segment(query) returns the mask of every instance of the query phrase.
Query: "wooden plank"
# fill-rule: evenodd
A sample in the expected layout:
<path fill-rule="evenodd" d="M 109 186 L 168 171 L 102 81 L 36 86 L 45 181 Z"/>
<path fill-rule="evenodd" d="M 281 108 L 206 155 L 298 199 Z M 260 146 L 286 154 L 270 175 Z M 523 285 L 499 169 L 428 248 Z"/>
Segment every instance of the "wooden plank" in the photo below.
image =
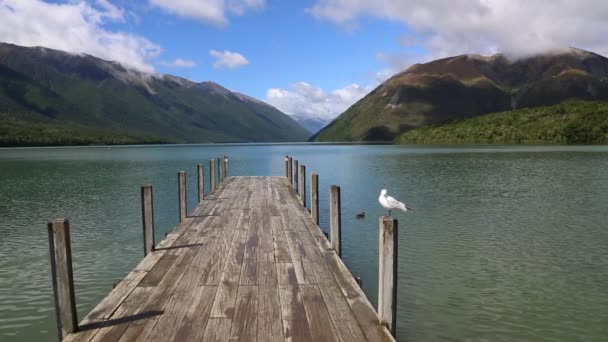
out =
<path fill-rule="evenodd" d="M 351 309 L 338 286 L 334 284 L 335 285 L 324 285 L 318 286 L 325 302 L 334 327 L 337 335 L 341 341 L 350 341 L 354 342 L 361 341 L 366 341 L 364 334 L 357 322 L 351 310 Z"/>
<path fill-rule="evenodd" d="M 206 327 L 202 341 L 207 342 L 226 342 L 230 340 L 230 331 L 232 323 L 232 318 L 210 318 Z"/>
<path fill-rule="evenodd" d="M 209 318 L 212 306 L 213 300 L 217 291 L 217 287 L 213 286 L 201 286 L 196 289 L 195 296 L 192 301 L 190 306 L 183 319 L 173 341 L 177 342 L 186 341 L 195 341 L 202 340 Z M 208 341 L 205 338 L 204 341 Z"/>
<path fill-rule="evenodd" d="M 363 293 L 346 267 L 338 257 L 335 252 L 331 251 L 325 253 L 325 259 L 327 264 L 349 304 L 354 315 L 362 329 L 368 341 L 373 341 L 377 342 L 384 341 L 394 341 L 394 339 L 385 327 L 381 325 L 377 315 L 375 311 Z"/>
<path fill-rule="evenodd" d="M 277 277 L 279 285 L 297 285 L 298 282 L 294 267 L 292 263 L 276 263 L 277 273 Z"/>
<path fill-rule="evenodd" d="M 239 281 L 239 285 L 257 285 L 258 277 L 258 259 L 249 259 L 245 258 L 242 265 L 241 273 Z"/>
<path fill-rule="evenodd" d="M 261 286 L 271 287 L 275 287 L 278 283 L 277 271 L 276 264 L 272 261 L 264 261 L 258 263 L 258 275 L 257 284 Z"/>
<path fill-rule="evenodd" d="M 284 341 L 283 332 L 283 328 L 281 318 L 280 300 L 278 287 L 274 286 L 260 286 L 258 289 L 258 312 L 257 341 L 264 341 L 273 342 Z"/>
<path fill-rule="evenodd" d="M 281 306 L 281 314 L 283 326 L 283 332 L 286 342 L 298 342 L 313 341 L 307 317 L 306 310 L 302 302 L 302 298 L 299 289 L 298 285 L 283 285 L 279 287 L 280 302 Z"/>
<path fill-rule="evenodd" d="M 232 318 L 236 304 L 236 299 L 241 269 L 242 265 L 231 260 L 227 262 L 226 268 L 223 271 L 217 294 L 215 298 L 211 312 L 211 317 L 221 317 Z"/>
<path fill-rule="evenodd" d="M 317 285 L 300 285 L 300 289 L 302 296 L 302 301 L 306 309 L 307 317 L 311 332 L 312 341 L 339 341 L 328 312 L 325 302 Z"/>
<path fill-rule="evenodd" d="M 170 253 L 164 254 L 146 275 L 137 286 L 141 287 L 153 287 L 158 285 L 165 276 L 169 268 L 173 266 L 178 257 L 175 253 Z"/>
<path fill-rule="evenodd" d="M 234 316 L 231 327 L 230 338 L 231 341 L 255 341 L 257 336 L 258 296 L 258 286 L 239 286 L 237 297 L 237 303 Z"/>

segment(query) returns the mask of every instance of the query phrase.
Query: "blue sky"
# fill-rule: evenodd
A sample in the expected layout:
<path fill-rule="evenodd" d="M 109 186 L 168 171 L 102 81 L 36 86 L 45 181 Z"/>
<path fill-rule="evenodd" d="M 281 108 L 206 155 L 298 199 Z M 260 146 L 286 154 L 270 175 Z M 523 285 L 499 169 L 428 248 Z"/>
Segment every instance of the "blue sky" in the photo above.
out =
<path fill-rule="evenodd" d="M 111 59 L 146 72 L 174 74 L 195 81 L 211 80 L 229 88 L 261 99 L 292 115 L 332 119 L 391 75 L 415 63 L 463 53 L 487 54 L 505 52 L 517 55 L 541 52 L 574 45 L 606 55 L 608 47 L 604 33 L 608 31 L 608 2 L 596 0 L 566 0 L 559 2 L 544 0 L 316 0 L 301 1 L 269 0 L 47 0 L 0 0 L 0 41 L 29 46 L 39 45 L 77 53 L 87 53 L 106 59 Z"/>

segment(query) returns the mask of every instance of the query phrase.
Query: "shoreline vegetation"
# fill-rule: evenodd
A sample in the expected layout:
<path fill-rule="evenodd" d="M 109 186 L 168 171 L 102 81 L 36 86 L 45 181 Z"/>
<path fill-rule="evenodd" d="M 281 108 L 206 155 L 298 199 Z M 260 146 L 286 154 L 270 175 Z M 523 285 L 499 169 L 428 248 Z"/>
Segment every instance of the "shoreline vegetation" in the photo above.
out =
<path fill-rule="evenodd" d="M 572 100 L 557 105 L 528 108 L 488 114 L 472 118 L 459 120 L 437 125 L 421 127 L 401 134 L 391 143 L 398 144 L 429 145 L 460 145 L 469 144 L 492 145 L 595 145 L 608 144 L 608 102 Z M 77 125 L 66 123 L 66 125 L 33 123 L 8 119 L 0 122 L 0 147 L 20 147 L 116 145 L 182 144 L 184 141 L 169 140 L 153 136 L 141 136 L 118 132 L 114 133 L 99 131 Z M 336 144 L 389 144 L 392 142 L 364 141 L 332 143 Z M 213 143 L 203 141 L 199 143 Z"/>
<path fill-rule="evenodd" d="M 464 144 L 519 145 L 599 145 L 608 143 L 608 102 L 571 100 L 557 105 L 534 107 L 488 114 L 476 117 L 454 121 L 442 124 L 422 127 L 403 133 L 395 139 L 395 144 L 432 144 L 459 145 Z"/>

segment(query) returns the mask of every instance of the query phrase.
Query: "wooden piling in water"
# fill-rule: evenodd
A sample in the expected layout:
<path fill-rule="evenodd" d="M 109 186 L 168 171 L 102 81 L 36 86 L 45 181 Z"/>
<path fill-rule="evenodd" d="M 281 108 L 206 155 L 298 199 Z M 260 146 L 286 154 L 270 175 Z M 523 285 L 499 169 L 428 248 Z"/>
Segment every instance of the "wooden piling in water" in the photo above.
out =
<path fill-rule="evenodd" d="M 49 237 L 50 258 L 53 288 L 58 332 L 58 336 L 60 341 L 69 334 L 78 330 L 78 325 L 73 278 L 69 222 L 67 219 L 58 219 L 48 222 L 47 228 Z"/>
<path fill-rule="evenodd" d="M 298 176 L 299 172 L 298 167 L 298 161 L 297 159 L 293 161 L 293 188 L 299 196 L 298 189 Z"/>
<path fill-rule="evenodd" d="M 293 187 L 293 177 L 292 166 L 293 164 L 292 159 L 293 161 L 292 157 L 288 157 L 288 178 L 289 182 Z"/>
<path fill-rule="evenodd" d="M 203 164 L 198 164 L 197 167 L 197 180 L 198 198 L 198 202 L 200 205 L 204 199 L 204 168 Z"/>
<path fill-rule="evenodd" d="M 221 158 L 217 158 L 217 184 L 219 185 L 222 181 L 222 160 Z"/>
<path fill-rule="evenodd" d="M 186 175 L 185 171 L 180 171 L 178 174 L 178 194 L 179 202 L 178 200 L 179 210 L 179 222 L 183 222 L 187 215 L 187 211 L 186 188 Z"/>
<path fill-rule="evenodd" d="M 318 193 L 319 189 L 318 180 L 318 175 L 312 172 L 311 177 L 311 215 L 314 222 L 318 225 L 319 225 L 319 200 Z"/>
<path fill-rule="evenodd" d="M 378 311 L 378 317 L 381 323 L 386 326 L 393 336 L 395 336 L 396 314 L 397 276 L 398 248 L 397 250 L 398 232 L 398 221 L 392 217 L 382 216 L 379 221 L 379 262 Z"/>
<path fill-rule="evenodd" d="M 229 176 L 229 160 L 228 156 L 224 156 L 224 178 L 230 177 Z"/>
<path fill-rule="evenodd" d="M 212 193 L 215 189 L 215 159 L 211 159 L 210 162 L 210 190 Z"/>
<path fill-rule="evenodd" d="M 341 206 L 340 187 L 335 185 L 331 185 L 330 190 L 329 198 L 330 206 L 330 241 L 332 247 L 340 257 L 342 256 L 341 251 Z"/>
<path fill-rule="evenodd" d="M 142 219 L 143 231 L 144 253 L 144 257 L 148 254 L 154 250 L 155 243 L 154 230 L 154 222 L 153 199 L 153 190 L 152 185 L 143 185 L 141 188 Z"/>
<path fill-rule="evenodd" d="M 302 205 L 306 208 L 306 166 L 304 165 L 300 165 L 299 191 L 300 197 L 302 201 Z"/>

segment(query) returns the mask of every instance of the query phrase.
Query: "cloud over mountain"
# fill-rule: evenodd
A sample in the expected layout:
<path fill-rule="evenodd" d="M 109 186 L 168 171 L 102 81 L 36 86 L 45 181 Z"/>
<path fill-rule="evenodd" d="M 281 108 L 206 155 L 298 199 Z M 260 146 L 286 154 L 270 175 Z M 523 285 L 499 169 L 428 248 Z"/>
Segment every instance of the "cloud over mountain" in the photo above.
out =
<path fill-rule="evenodd" d="M 266 91 L 266 101 L 286 113 L 301 118 L 319 118 L 325 121 L 330 121 L 370 91 L 371 88 L 361 86 L 357 84 L 352 84 L 342 88 L 327 92 L 320 88 L 305 82 L 299 82 L 290 85 L 289 89 L 272 88 Z"/>
<path fill-rule="evenodd" d="M 73 53 L 84 53 L 93 55 L 104 59 L 117 61 L 125 65 L 144 71 L 152 72 L 154 69 L 150 61 L 161 53 L 162 49 L 159 45 L 139 35 L 111 30 L 106 27 L 106 24 L 126 22 L 124 11 L 106 0 L 98 0 L 94 2 L 84 2 L 50 3 L 38 0 L 0 0 L 0 17 L 2 21 L 0 28 L 0 41 L 27 46 L 43 46 Z"/>
<path fill-rule="evenodd" d="M 608 29 L 608 2 L 603 0 L 565 1 L 525 0 L 484 0 L 480 1 L 460 0 L 319 0 L 307 11 L 316 17 L 351 26 L 356 23 L 357 18 L 367 16 L 401 22 L 420 36 L 420 44 L 428 50 L 432 59 L 456 54 L 469 53 L 491 54 L 498 52 L 506 52 L 522 56 L 561 49 L 573 45 L 603 54 L 608 54 L 608 42 L 605 38 L 605 33 Z"/>

